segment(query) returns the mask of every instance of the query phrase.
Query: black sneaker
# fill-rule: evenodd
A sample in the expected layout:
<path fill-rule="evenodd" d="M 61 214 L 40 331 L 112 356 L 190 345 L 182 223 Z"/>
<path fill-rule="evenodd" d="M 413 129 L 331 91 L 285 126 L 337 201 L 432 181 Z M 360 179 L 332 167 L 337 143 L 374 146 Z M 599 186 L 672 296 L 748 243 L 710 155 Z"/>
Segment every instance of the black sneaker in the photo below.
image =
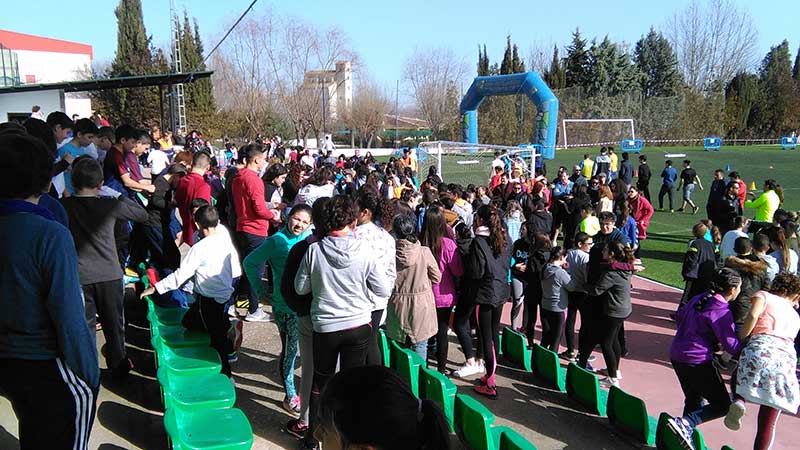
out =
<path fill-rule="evenodd" d="M 129 373 L 133 368 L 134 366 L 132 362 L 129 358 L 125 358 L 119 365 L 111 370 L 111 375 L 113 380 L 120 380 L 126 378 Z"/>

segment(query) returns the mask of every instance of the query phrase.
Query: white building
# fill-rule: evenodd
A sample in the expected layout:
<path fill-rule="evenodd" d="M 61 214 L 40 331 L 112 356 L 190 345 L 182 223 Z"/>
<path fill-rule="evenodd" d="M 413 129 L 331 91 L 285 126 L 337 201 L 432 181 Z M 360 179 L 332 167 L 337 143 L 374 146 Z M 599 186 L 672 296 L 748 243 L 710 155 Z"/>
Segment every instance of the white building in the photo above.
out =
<path fill-rule="evenodd" d="M 91 45 L 72 42 L 31 35 L 4 30 L 0 30 L 0 47 L 6 50 L 2 52 L 3 57 L 0 61 L 0 76 L 4 82 L 0 86 L 54 83 L 84 79 L 90 68 L 93 57 L 93 50 Z M 0 95 L 0 122 L 20 118 L 22 114 L 30 114 L 32 105 L 39 105 L 45 116 L 55 110 L 63 111 L 69 116 L 76 114 L 81 117 L 89 117 L 92 113 L 91 102 L 86 92 L 60 94 L 58 97 L 44 92 L 21 92 Z"/>
<path fill-rule="evenodd" d="M 331 121 L 348 113 L 352 105 L 352 70 L 350 61 L 340 61 L 335 63 L 335 70 L 327 70 L 309 71 L 305 72 L 303 84 L 302 88 L 306 95 L 320 97 L 321 93 L 320 88 L 324 89 L 326 108 L 326 113 Z"/>

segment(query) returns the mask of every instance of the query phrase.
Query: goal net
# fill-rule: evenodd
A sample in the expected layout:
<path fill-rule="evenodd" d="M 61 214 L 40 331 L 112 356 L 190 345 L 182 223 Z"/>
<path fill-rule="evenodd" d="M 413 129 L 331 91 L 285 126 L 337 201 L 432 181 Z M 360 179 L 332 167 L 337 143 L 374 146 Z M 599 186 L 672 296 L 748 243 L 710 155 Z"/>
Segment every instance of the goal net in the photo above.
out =
<path fill-rule="evenodd" d="M 634 120 L 630 119 L 562 119 L 562 139 L 561 148 L 587 147 L 596 147 L 606 145 L 613 145 L 618 146 L 622 140 L 636 140 Z"/>
<path fill-rule="evenodd" d="M 493 163 L 496 159 L 502 164 L 505 171 L 518 174 L 530 178 L 535 171 L 536 166 L 541 164 L 540 148 L 536 146 L 523 146 L 517 147 L 486 144 L 475 144 L 459 142 L 442 141 L 422 142 L 418 148 L 418 159 L 419 163 L 418 176 L 421 182 L 426 178 L 430 167 L 435 167 L 437 172 L 445 183 L 455 183 L 465 186 L 469 184 L 486 185 L 493 173 Z"/>

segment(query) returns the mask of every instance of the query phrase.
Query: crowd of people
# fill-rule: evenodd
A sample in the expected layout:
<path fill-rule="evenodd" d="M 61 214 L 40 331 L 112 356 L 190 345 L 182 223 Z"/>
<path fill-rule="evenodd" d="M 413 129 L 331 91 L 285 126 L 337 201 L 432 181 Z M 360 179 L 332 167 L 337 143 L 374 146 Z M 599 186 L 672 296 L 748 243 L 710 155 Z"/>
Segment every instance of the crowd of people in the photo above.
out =
<path fill-rule="evenodd" d="M 143 261 L 155 268 L 161 280 L 142 293 L 163 306 L 188 308 L 182 325 L 207 331 L 222 361 L 222 373 L 232 377 L 246 322 L 275 322 L 280 338 L 279 372 L 284 392 L 283 408 L 296 417 L 282 427 L 310 449 L 327 442 L 374 445 L 381 449 L 446 448 L 446 427 L 434 405 L 416 400 L 381 364 L 378 328 L 448 376 L 474 380 L 476 394 L 496 399 L 500 321 L 505 303 L 511 302 L 511 324 L 534 344 L 536 323 L 541 323 L 541 345 L 591 371 L 594 348 L 601 348 L 606 367 L 598 369 L 604 386 L 620 386 L 620 363 L 627 353 L 624 325 L 631 312 L 631 275 L 643 269 L 638 256 L 654 212 L 649 190 L 651 171 L 643 154 L 635 171 L 629 155 L 607 147 L 547 179 L 544 166 L 534 166 L 532 175 L 522 161 L 498 152 L 486 185 L 445 184 L 434 167 L 422 175 L 410 149 L 381 163 L 368 153 L 334 157 L 332 144 L 315 154 L 299 146 L 286 148 L 278 136 L 215 149 L 194 131 L 178 147 L 170 134 L 123 125 L 114 128 L 52 112 L 47 118 L 0 126 L 0 159 L 8 176 L 0 184 L 0 227 L 3 231 L 1 277 L 10 294 L 0 302 L 0 386 L 10 397 L 20 421 L 20 440 L 34 443 L 43 438 L 38 427 L 43 420 L 85 449 L 100 379 L 93 332 L 101 328 L 107 343 L 106 364 L 113 379 L 123 380 L 134 366 L 125 353 L 124 278 Z M 683 437 L 701 422 L 725 415 L 735 429 L 748 401 L 760 404 L 758 442 L 770 442 L 779 411 L 797 411 L 797 378 L 785 376 L 778 388 L 766 379 L 792 371 L 797 361 L 793 344 L 800 319 L 784 314 L 800 295 L 796 221 L 779 207 L 783 192 L 774 180 L 766 180 L 762 196 L 748 200 L 737 173 L 716 172 L 710 190 L 706 220 L 697 224 L 682 268 L 687 289 L 675 318 L 679 328 L 673 347 L 672 362 L 687 398 L 684 416 L 670 423 Z M 661 174 L 660 209 L 666 195 L 672 212 L 675 183 L 694 214 L 700 209 L 690 196 L 701 180 L 687 159 L 679 176 L 668 160 Z M 712 361 L 720 346 L 740 362 L 735 401 L 731 400 Z M 366 400 L 398 402 L 382 423 L 371 415 Z M 448 344 L 451 331 L 456 335 L 464 361 L 451 371 Z M 780 356 L 782 363 L 762 372 L 764 351 Z M 743 220 L 742 208 L 757 208 L 755 222 Z M 45 397 L 60 406 L 45 411 L 35 406 Z M 294 382 L 297 356 L 302 360 L 300 389 Z M 271 303 L 271 315 L 260 306 Z"/>

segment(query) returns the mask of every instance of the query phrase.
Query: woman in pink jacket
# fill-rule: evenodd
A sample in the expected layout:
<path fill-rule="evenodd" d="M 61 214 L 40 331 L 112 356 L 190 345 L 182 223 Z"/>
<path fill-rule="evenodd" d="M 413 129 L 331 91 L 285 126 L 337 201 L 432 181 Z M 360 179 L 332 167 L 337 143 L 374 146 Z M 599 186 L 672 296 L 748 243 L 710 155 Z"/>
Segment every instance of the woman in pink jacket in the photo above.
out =
<path fill-rule="evenodd" d="M 646 230 L 649 225 L 649 221 L 654 213 L 654 209 L 650 202 L 641 194 L 636 186 L 630 186 L 627 194 L 627 198 L 632 211 L 632 216 L 635 221 L 637 226 L 638 238 L 640 242 L 639 246 L 636 250 L 636 256 L 638 257 L 639 250 L 641 247 L 641 241 L 647 238 Z"/>
<path fill-rule="evenodd" d="M 441 206 L 433 205 L 427 209 L 423 221 L 420 236 L 420 243 L 430 249 L 438 263 L 441 274 L 441 281 L 433 286 L 433 290 L 437 311 L 438 331 L 436 336 L 437 348 L 436 354 L 438 371 L 445 374 L 448 351 L 448 332 L 451 313 L 456 301 L 456 282 L 464 273 L 462 262 L 455 241 L 449 237 L 448 229 Z"/>

